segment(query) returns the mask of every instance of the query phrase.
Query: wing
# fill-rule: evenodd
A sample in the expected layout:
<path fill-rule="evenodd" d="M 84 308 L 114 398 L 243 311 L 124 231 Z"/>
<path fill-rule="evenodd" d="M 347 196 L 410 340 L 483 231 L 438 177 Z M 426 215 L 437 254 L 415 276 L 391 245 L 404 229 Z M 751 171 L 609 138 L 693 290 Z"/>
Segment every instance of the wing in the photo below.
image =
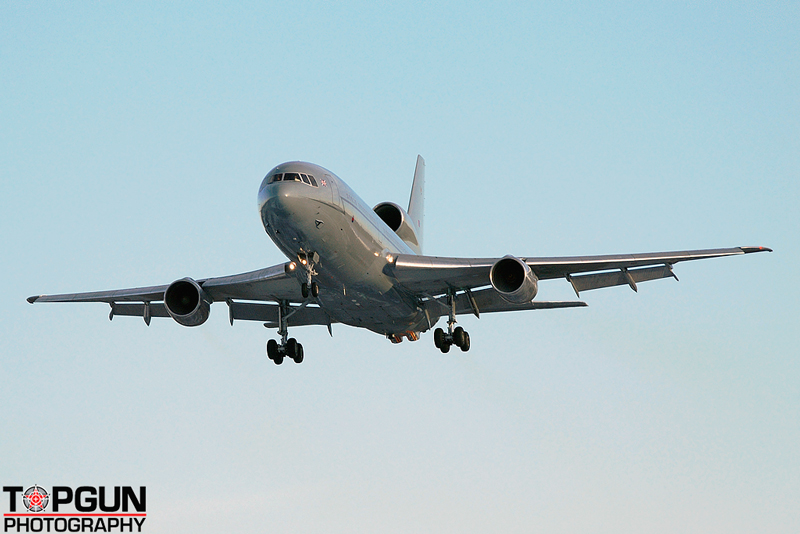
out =
<path fill-rule="evenodd" d="M 196 281 L 214 302 L 235 299 L 262 301 L 270 301 L 287 300 L 291 302 L 302 302 L 295 275 L 291 274 L 288 262 L 263 269 L 225 277 L 203 279 Z M 49 295 L 32 296 L 27 299 L 29 303 L 40 302 L 156 302 L 163 301 L 164 293 L 169 286 L 165 285 L 105 291 Z"/>
<path fill-rule="evenodd" d="M 645 281 L 675 276 L 671 265 L 684 261 L 771 251 L 765 247 L 736 247 L 732 248 L 634 254 L 566 257 L 538 257 L 521 258 L 540 280 L 564 278 L 570 282 L 577 295 L 580 291 L 627 284 L 636 291 L 636 282 Z M 433 297 L 443 294 L 450 290 L 471 289 L 490 285 L 489 271 L 500 258 L 454 258 L 406 255 L 399 255 L 392 264 L 387 265 L 387 271 L 397 279 L 398 283 L 412 293 Z"/>
<path fill-rule="evenodd" d="M 203 279 L 196 281 L 213 302 L 225 301 L 229 304 L 230 319 L 257 320 L 271 323 L 277 321 L 278 306 L 254 303 L 233 302 L 237 300 L 299 303 L 303 302 L 297 279 L 289 267 L 290 262 L 262 269 L 236 275 L 214 278 Z M 149 323 L 150 317 L 169 317 L 163 302 L 168 285 L 164 285 L 106 291 L 34 296 L 27 298 L 29 303 L 42 302 L 104 302 L 111 305 L 110 319 L 115 315 L 141 316 Z M 297 308 L 291 325 L 298 326 L 304 324 L 330 324 L 330 321 L 321 309 L 309 306 L 304 309 Z"/>

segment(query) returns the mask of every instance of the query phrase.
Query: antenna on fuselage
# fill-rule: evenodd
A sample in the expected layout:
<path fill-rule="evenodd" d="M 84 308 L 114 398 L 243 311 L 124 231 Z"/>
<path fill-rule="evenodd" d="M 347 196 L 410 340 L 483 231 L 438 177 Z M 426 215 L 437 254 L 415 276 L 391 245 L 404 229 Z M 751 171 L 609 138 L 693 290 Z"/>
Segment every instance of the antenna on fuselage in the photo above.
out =
<path fill-rule="evenodd" d="M 419 246 L 421 251 L 423 246 L 424 222 L 424 193 L 425 171 L 425 160 L 418 154 L 410 198 L 407 212 L 412 222 Z"/>

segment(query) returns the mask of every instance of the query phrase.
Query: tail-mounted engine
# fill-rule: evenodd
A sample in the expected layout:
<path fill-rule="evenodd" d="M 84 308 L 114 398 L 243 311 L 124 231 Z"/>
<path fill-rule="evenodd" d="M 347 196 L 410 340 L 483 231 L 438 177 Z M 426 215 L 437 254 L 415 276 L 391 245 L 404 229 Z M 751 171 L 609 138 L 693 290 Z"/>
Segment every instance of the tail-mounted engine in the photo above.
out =
<path fill-rule="evenodd" d="M 169 285 L 164 294 L 164 304 L 168 313 L 175 321 L 184 326 L 197 326 L 203 324 L 208 318 L 210 314 L 210 307 L 212 300 L 197 282 L 190 278 L 184 278 L 176 281 Z"/>
<path fill-rule="evenodd" d="M 391 202 L 384 202 L 377 205 L 373 208 L 374 212 L 407 244 L 418 254 L 422 254 L 415 228 L 413 222 L 408 214 L 403 208 L 396 204 Z"/>
<path fill-rule="evenodd" d="M 530 302 L 536 296 L 538 289 L 538 279 L 526 263 L 515 257 L 508 255 L 494 263 L 490 271 L 490 283 L 505 301 L 514 304 L 524 304 Z"/>

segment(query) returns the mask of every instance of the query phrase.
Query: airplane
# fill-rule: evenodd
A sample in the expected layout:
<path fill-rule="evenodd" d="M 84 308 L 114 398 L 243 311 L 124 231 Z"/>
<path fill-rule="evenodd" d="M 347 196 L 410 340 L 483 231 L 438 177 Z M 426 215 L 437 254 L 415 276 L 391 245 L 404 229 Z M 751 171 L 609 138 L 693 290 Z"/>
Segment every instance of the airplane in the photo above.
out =
<path fill-rule="evenodd" d="M 527 310 L 580 307 L 588 305 L 582 301 L 535 301 L 540 280 L 563 279 L 570 284 L 579 299 L 582 291 L 626 285 L 636 292 L 638 283 L 665 278 L 677 279 L 672 265 L 684 261 L 771 251 L 761 246 L 634 254 L 560 257 L 455 258 L 423 255 L 425 161 L 418 155 L 407 210 L 392 202 L 381 202 L 371 210 L 342 179 L 320 165 L 297 161 L 282 163 L 268 172 L 258 190 L 258 208 L 265 232 L 290 261 L 237 275 L 203 279 L 183 278 L 166 285 L 84 293 L 32 296 L 27 302 L 104 302 L 110 305 L 109 320 L 117 316 L 141 316 L 149 327 L 152 317 L 170 317 L 183 326 L 199 326 L 208 319 L 212 302 L 227 302 L 230 324 L 237 320 L 261 321 L 267 328 L 276 328 L 281 340 L 269 339 L 266 349 L 269 359 L 280 366 L 287 357 L 300 364 L 304 358 L 303 345 L 288 336 L 288 326 L 325 325 L 331 335 L 334 322 L 364 328 L 387 337 L 393 343 L 418 340 L 421 333 L 431 330 L 441 317 L 447 316 L 447 329 L 435 328 L 433 335 L 434 346 L 445 354 L 453 345 L 465 352 L 470 349 L 470 335 L 456 322 L 457 315 Z"/>

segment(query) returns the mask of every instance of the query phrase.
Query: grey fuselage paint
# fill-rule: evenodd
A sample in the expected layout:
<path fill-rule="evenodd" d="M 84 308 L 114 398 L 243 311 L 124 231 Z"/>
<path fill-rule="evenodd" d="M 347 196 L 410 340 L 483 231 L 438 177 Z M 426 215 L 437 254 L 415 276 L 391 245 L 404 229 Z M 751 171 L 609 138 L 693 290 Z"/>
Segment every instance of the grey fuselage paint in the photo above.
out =
<path fill-rule="evenodd" d="M 357 194 L 343 181 L 331 172 L 319 166 L 303 162 L 288 162 L 277 166 L 268 173 L 261 185 L 258 197 L 259 212 L 266 232 L 282 252 L 294 262 L 300 254 L 318 253 L 319 258 L 314 279 L 320 287 L 319 304 L 333 318 L 339 322 L 387 335 L 411 331 L 426 331 L 431 326 L 415 296 L 404 290 L 386 270 L 397 254 L 416 254 Z M 267 182 L 271 175 L 288 172 L 304 173 L 314 176 L 317 187 L 296 181 Z M 298 286 L 305 280 L 305 271 L 297 268 Z"/>

